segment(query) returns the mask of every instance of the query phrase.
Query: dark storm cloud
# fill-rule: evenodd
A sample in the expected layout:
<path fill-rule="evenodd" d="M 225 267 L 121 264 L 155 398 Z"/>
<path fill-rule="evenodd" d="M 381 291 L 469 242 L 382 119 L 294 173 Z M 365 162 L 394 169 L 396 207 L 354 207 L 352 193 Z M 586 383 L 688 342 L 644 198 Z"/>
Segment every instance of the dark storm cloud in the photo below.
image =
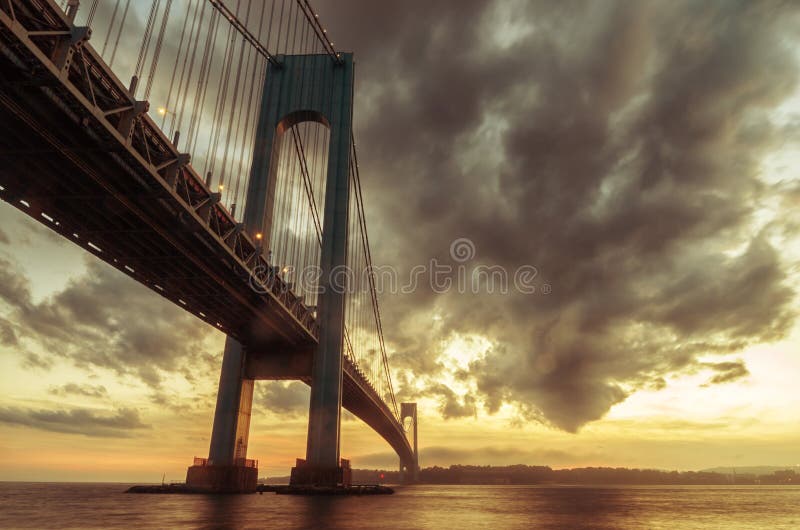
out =
<path fill-rule="evenodd" d="M 38 345 L 42 353 L 20 351 L 26 365 L 47 368 L 54 358 L 67 358 L 79 366 L 108 368 L 122 375 L 134 375 L 157 390 L 165 373 L 186 373 L 190 375 L 192 370 L 205 370 L 215 364 L 212 357 L 204 351 L 203 341 L 213 333 L 212 329 L 196 318 L 156 295 L 124 275 L 93 258 L 87 258 L 87 269 L 84 274 L 69 281 L 63 289 L 40 301 L 34 301 L 31 294 L 29 280 L 12 262 L 0 259 L 0 300 L 9 308 L 2 329 L 4 339 L 29 338 Z"/>
<path fill-rule="evenodd" d="M 132 431 L 148 428 L 141 420 L 137 410 L 128 408 L 120 408 L 110 413 L 101 413 L 88 409 L 52 410 L 40 410 L 15 407 L 0 408 L 0 423 L 29 427 L 47 431 L 72 434 L 80 434 L 93 437 L 129 437 L 133 435 Z"/>
<path fill-rule="evenodd" d="M 48 371 L 53 367 L 53 362 L 51 358 L 41 356 L 29 351 L 19 351 L 22 366 L 28 369 Z"/>
<path fill-rule="evenodd" d="M 705 366 L 714 370 L 718 373 L 710 379 L 706 385 L 720 384 L 732 382 L 746 377 L 750 375 L 750 373 L 743 361 L 739 360 L 730 362 L 708 363 Z"/>
<path fill-rule="evenodd" d="M 515 447 L 508 447 L 486 446 L 473 449 L 455 449 L 451 447 L 437 446 L 420 448 L 420 461 L 424 468 L 437 465 L 444 466 L 453 464 L 476 465 L 484 465 L 489 461 L 496 465 L 512 465 L 524 462 L 530 465 L 562 465 L 566 463 L 573 465 L 578 465 L 582 463 L 596 461 L 601 454 L 566 450 L 559 450 L 539 448 L 522 449 Z M 397 461 L 397 454 L 387 452 L 356 456 L 352 459 L 355 466 L 364 467 L 390 468 L 395 466 Z"/>
<path fill-rule="evenodd" d="M 50 388 L 50 393 L 59 396 L 66 396 L 71 395 L 98 398 L 102 398 L 107 397 L 108 393 L 106 388 L 102 385 L 81 384 L 73 383 L 68 383 L 61 386 Z"/>
<path fill-rule="evenodd" d="M 358 63 L 356 123 L 360 160 L 376 262 L 396 264 L 404 271 L 433 257 L 446 258 L 451 240 L 467 236 L 477 247 L 476 263 L 538 267 L 538 285 L 550 284 L 553 293 L 499 297 L 435 293 L 423 287 L 411 295 L 382 296 L 387 336 L 395 348 L 392 365 L 407 369 L 408 381 L 425 381 L 423 393 L 436 398 L 454 394 L 435 379 L 444 367 L 435 360 L 442 344 L 454 333 L 478 333 L 492 340 L 495 347 L 471 365 L 471 375 L 489 412 L 506 403 L 514 404 L 524 417 L 574 432 L 638 389 L 663 387 L 664 376 L 698 365 L 698 355 L 734 353 L 751 344 L 784 338 L 796 318 L 785 264 L 767 234 L 753 229 L 754 213 L 775 190 L 758 178 L 762 157 L 781 146 L 783 131 L 770 121 L 770 113 L 797 89 L 798 66 L 792 50 L 800 15 L 793 2 L 491 2 L 372 2 L 356 0 L 318 7 L 339 48 L 356 50 Z M 416 398 L 412 384 L 397 384 Z M 441 315 L 441 325 L 431 326 L 432 314 Z M 442 415 L 464 415 L 445 406 Z"/>
<path fill-rule="evenodd" d="M 474 417 L 477 412 L 477 406 L 475 397 L 470 395 L 460 396 L 445 384 L 438 383 L 434 383 L 426 386 L 423 395 L 437 396 L 439 403 L 439 411 L 443 418 L 447 419 L 465 417 Z"/>
<path fill-rule="evenodd" d="M 23 308 L 29 304 L 31 296 L 29 288 L 28 280 L 15 269 L 12 263 L 7 260 L 0 258 L 0 298 L 13 307 Z"/>
<path fill-rule="evenodd" d="M 281 381 L 265 381 L 258 383 L 255 387 L 256 394 L 255 399 L 256 405 L 266 410 L 277 414 L 293 416 L 303 416 L 308 413 L 310 388 L 302 382 L 296 381 L 287 382 Z"/>
<path fill-rule="evenodd" d="M 797 66 L 791 51 L 799 16 L 793 2 L 531 2 L 521 1 L 383 2 L 352 0 L 316 5 L 340 49 L 356 50 L 358 63 L 356 129 L 375 260 L 407 270 L 434 257 L 446 258 L 451 240 L 466 236 L 477 244 L 477 261 L 513 268 L 525 263 L 538 267 L 537 286 L 552 285 L 551 295 L 438 295 L 426 287 L 408 295 L 382 297 L 386 336 L 395 350 L 391 365 L 403 369 L 400 399 L 430 396 L 439 401 L 442 416 L 452 418 L 474 415 L 481 401 L 490 412 L 509 402 L 527 419 L 574 431 L 637 389 L 663 387 L 665 376 L 699 366 L 698 355 L 735 353 L 750 344 L 784 338 L 795 317 L 786 269 L 768 234 L 751 229 L 754 213 L 771 190 L 757 178 L 760 160 L 795 129 L 773 125 L 767 115 L 797 87 Z M 200 343 L 210 331 L 201 323 L 110 268 L 91 262 L 88 272 L 45 300 L 34 301 L 28 280 L 12 263 L 0 261 L 0 295 L 11 311 L 0 323 L 0 341 L 9 346 L 34 339 L 46 355 L 21 351 L 26 363 L 46 368 L 54 356 L 135 375 L 158 389 L 163 371 L 191 374 L 203 360 Z M 436 358 L 442 344 L 456 332 L 488 336 L 495 346 L 469 367 L 478 395 L 459 395 L 437 377 L 447 368 Z M 289 412 L 307 410 L 304 386 L 270 385 L 259 393 L 261 405 Z M 173 68 L 175 39 L 170 39 L 151 100 L 163 102 Z M 115 68 L 132 72 L 139 43 L 123 43 Z M 125 34 L 140 35 L 147 9 L 132 10 Z M 797 208 L 797 187 L 786 198 L 786 208 Z M 184 3 L 175 3 L 176 21 L 186 12 Z M 104 32 L 96 31 L 93 46 L 100 47 Z M 154 401 L 169 401 L 165 393 L 156 391 Z"/>
<path fill-rule="evenodd" d="M 16 334 L 11 323 L 4 319 L 0 318 L 0 345 L 10 346 L 14 346 L 18 343 L 17 339 Z"/>

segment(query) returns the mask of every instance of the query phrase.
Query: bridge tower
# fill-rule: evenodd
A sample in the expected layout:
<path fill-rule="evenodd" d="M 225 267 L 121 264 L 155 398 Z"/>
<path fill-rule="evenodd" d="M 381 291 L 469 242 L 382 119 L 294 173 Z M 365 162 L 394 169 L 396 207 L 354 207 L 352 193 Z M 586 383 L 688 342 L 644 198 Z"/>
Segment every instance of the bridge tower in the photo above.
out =
<path fill-rule="evenodd" d="M 412 423 L 413 435 L 413 462 L 406 462 L 401 459 L 400 464 L 400 470 L 403 482 L 409 482 L 416 483 L 419 479 L 418 437 L 418 426 L 417 403 L 410 403 L 406 402 L 401 404 L 401 411 L 400 420 L 401 424 L 405 425 L 405 420 L 410 419 Z"/>
<path fill-rule="evenodd" d="M 349 178 L 351 152 L 354 66 L 352 54 L 338 53 L 336 61 L 329 54 L 309 55 L 278 55 L 276 64 L 269 63 L 263 92 L 244 216 L 244 229 L 251 234 L 262 234 L 262 253 L 269 249 L 280 147 L 284 132 L 300 122 L 315 121 L 330 129 L 320 264 L 321 275 L 317 319 L 319 326 L 318 345 L 313 357 L 307 445 L 305 459 L 298 459 L 291 478 L 293 484 L 339 485 L 349 483 L 349 474 L 340 461 L 340 428 L 342 403 L 345 306 L 345 290 L 332 288 L 331 273 L 346 265 L 348 232 Z M 217 491 L 246 491 L 255 489 L 257 470 L 245 459 L 253 394 L 253 379 L 269 379 L 273 374 L 246 370 L 248 346 L 228 336 L 226 342 L 208 460 L 188 469 L 187 484 Z"/>
<path fill-rule="evenodd" d="M 368 424 L 394 448 L 406 469 L 416 468 L 417 459 L 399 417 L 383 335 L 374 274 L 360 275 L 352 291 L 332 290 L 332 273 L 345 264 L 373 271 L 356 152 L 352 139 L 353 55 L 337 53 L 308 1 L 297 1 L 288 20 L 284 54 L 272 54 L 259 41 L 268 2 L 254 2 L 261 14 L 249 10 L 242 21 L 220 1 L 210 2 L 215 14 L 204 24 L 201 10 L 195 35 L 205 34 L 206 53 L 195 54 L 199 40 L 182 38 L 173 57 L 189 71 L 182 97 L 169 88 L 161 128 L 148 113 L 150 89 L 164 60 L 159 61 L 170 8 L 153 1 L 130 87 L 122 84 L 111 66 L 125 24 L 103 21 L 107 43 L 116 26 L 116 42 L 108 54 L 89 43 L 94 8 L 86 18 L 87 27 L 74 26 L 79 1 L 0 0 L 0 136 L 4 150 L 0 199 L 182 308 L 227 333 L 208 458 L 199 458 L 187 472 L 188 485 L 212 491 L 253 491 L 257 485 L 257 464 L 246 457 L 255 379 L 300 380 L 312 386 L 306 458 L 299 461 L 293 473 L 294 484 L 340 484 L 348 481 L 347 466 L 339 459 L 340 415 L 342 405 Z M 309 235 L 304 257 L 280 265 L 319 263 L 324 274 L 307 290 L 294 290 L 287 267 L 275 268 L 285 254 L 270 264 L 270 237 L 299 240 L 301 231 Z M 315 134 L 311 185 L 303 140 L 295 125 L 311 120 L 328 128 L 321 152 Z M 189 130 L 181 145 L 196 154 L 199 130 L 210 132 L 203 179 L 189 153 L 178 150 L 179 129 L 189 120 Z M 224 66 L 216 95 L 208 90 L 219 53 L 211 52 L 220 25 L 229 25 Z M 272 212 L 286 211 L 287 196 L 308 206 L 307 224 L 288 222 Z M 236 215 L 242 164 L 253 154 L 243 222 Z M 226 175 L 236 180 L 225 195 L 211 191 L 214 168 L 222 153 L 222 171 L 215 177 L 222 193 Z M 210 99 L 216 101 L 210 129 L 201 111 Z M 297 161 L 300 170 L 284 181 L 287 161 Z M 149 52 L 157 19 L 162 22 L 154 52 Z M 135 80 L 147 78 L 142 100 L 138 100 Z M 248 30 L 248 19 L 259 19 L 259 36 Z M 317 208 L 324 181 L 323 225 Z M 328 167 L 316 164 L 320 153 L 328 153 Z M 301 173 L 309 204 L 301 199 Z M 310 25 L 298 40 L 303 19 Z M 244 114 L 260 119 L 239 123 Z M 257 82 L 263 96 L 252 97 Z M 228 81 L 237 71 L 232 92 Z M 268 33 L 274 31 L 271 14 Z"/>

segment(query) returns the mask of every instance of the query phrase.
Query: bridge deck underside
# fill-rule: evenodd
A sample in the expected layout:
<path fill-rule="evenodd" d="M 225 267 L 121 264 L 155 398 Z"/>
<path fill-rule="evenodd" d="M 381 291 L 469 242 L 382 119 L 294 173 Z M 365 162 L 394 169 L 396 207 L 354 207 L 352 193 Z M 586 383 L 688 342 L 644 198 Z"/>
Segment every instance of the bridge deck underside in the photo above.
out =
<path fill-rule="evenodd" d="M 310 365 L 316 343 L 315 323 L 300 309 L 291 293 L 276 296 L 271 292 L 258 292 L 251 287 L 248 267 L 256 253 L 250 240 L 233 233 L 233 241 L 224 237 L 225 223 L 232 224 L 230 216 L 209 200 L 210 193 L 190 168 L 180 173 L 186 192 L 182 197 L 174 181 L 170 187 L 157 160 L 146 160 L 114 127 L 96 101 L 91 102 L 84 88 L 73 83 L 75 71 L 62 76 L 47 58 L 48 43 L 32 43 L 0 2 L 0 198 L 182 308 L 246 344 L 256 358 L 300 357 L 300 365 L 309 367 L 295 373 L 265 372 L 257 376 L 262 379 L 293 378 L 310 383 Z M 398 421 L 358 368 L 346 357 L 343 378 L 343 406 L 372 427 L 391 444 L 404 461 L 411 462 L 412 450 Z M 92 49 L 85 53 L 93 61 L 86 70 L 102 77 L 90 94 L 95 101 L 125 93 L 125 100 L 108 105 L 132 105 L 126 90 Z M 16 17 L 28 10 L 38 19 L 55 20 L 53 30 L 63 30 L 50 2 L 16 0 Z M 170 156 L 174 149 L 146 115 L 141 117 L 141 131 L 154 145 L 152 157 Z"/>

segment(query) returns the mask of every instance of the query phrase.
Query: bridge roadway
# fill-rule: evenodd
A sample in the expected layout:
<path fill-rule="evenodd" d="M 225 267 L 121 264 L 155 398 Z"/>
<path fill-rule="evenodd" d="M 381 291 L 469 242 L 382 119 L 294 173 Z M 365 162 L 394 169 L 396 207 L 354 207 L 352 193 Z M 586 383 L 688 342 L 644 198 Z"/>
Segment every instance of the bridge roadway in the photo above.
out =
<path fill-rule="evenodd" d="M 254 379 L 299 379 L 309 384 L 318 331 L 314 314 L 277 277 L 263 289 L 252 289 L 251 276 L 263 278 L 268 266 L 255 239 L 238 223 L 190 165 L 188 156 L 179 152 L 147 114 L 147 103 L 134 101 L 126 87 L 91 46 L 80 28 L 74 28 L 53 0 L 0 0 L 0 197 L 19 210 L 189 312 L 247 345 L 247 376 Z M 405 462 L 413 462 L 413 452 L 400 422 L 349 356 L 345 355 L 342 405 L 381 435 Z"/>

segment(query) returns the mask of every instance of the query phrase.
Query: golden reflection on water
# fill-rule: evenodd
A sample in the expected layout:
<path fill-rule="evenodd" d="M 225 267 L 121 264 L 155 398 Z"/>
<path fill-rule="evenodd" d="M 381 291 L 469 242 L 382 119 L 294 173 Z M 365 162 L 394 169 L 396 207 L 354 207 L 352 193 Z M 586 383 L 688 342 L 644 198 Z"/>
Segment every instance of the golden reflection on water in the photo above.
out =
<path fill-rule="evenodd" d="M 126 486 L 117 484 L 62 484 L 0 483 L 0 528 L 160 528 L 243 529 L 250 528 L 303 529 L 437 529 L 460 530 L 483 529 L 701 529 L 747 529 L 800 530 L 800 486 L 557 487 L 549 486 L 400 486 L 392 496 L 337 497 L 310 497 L 267 494 L 259 495 L 146 495 L 124 494 Z"/>

